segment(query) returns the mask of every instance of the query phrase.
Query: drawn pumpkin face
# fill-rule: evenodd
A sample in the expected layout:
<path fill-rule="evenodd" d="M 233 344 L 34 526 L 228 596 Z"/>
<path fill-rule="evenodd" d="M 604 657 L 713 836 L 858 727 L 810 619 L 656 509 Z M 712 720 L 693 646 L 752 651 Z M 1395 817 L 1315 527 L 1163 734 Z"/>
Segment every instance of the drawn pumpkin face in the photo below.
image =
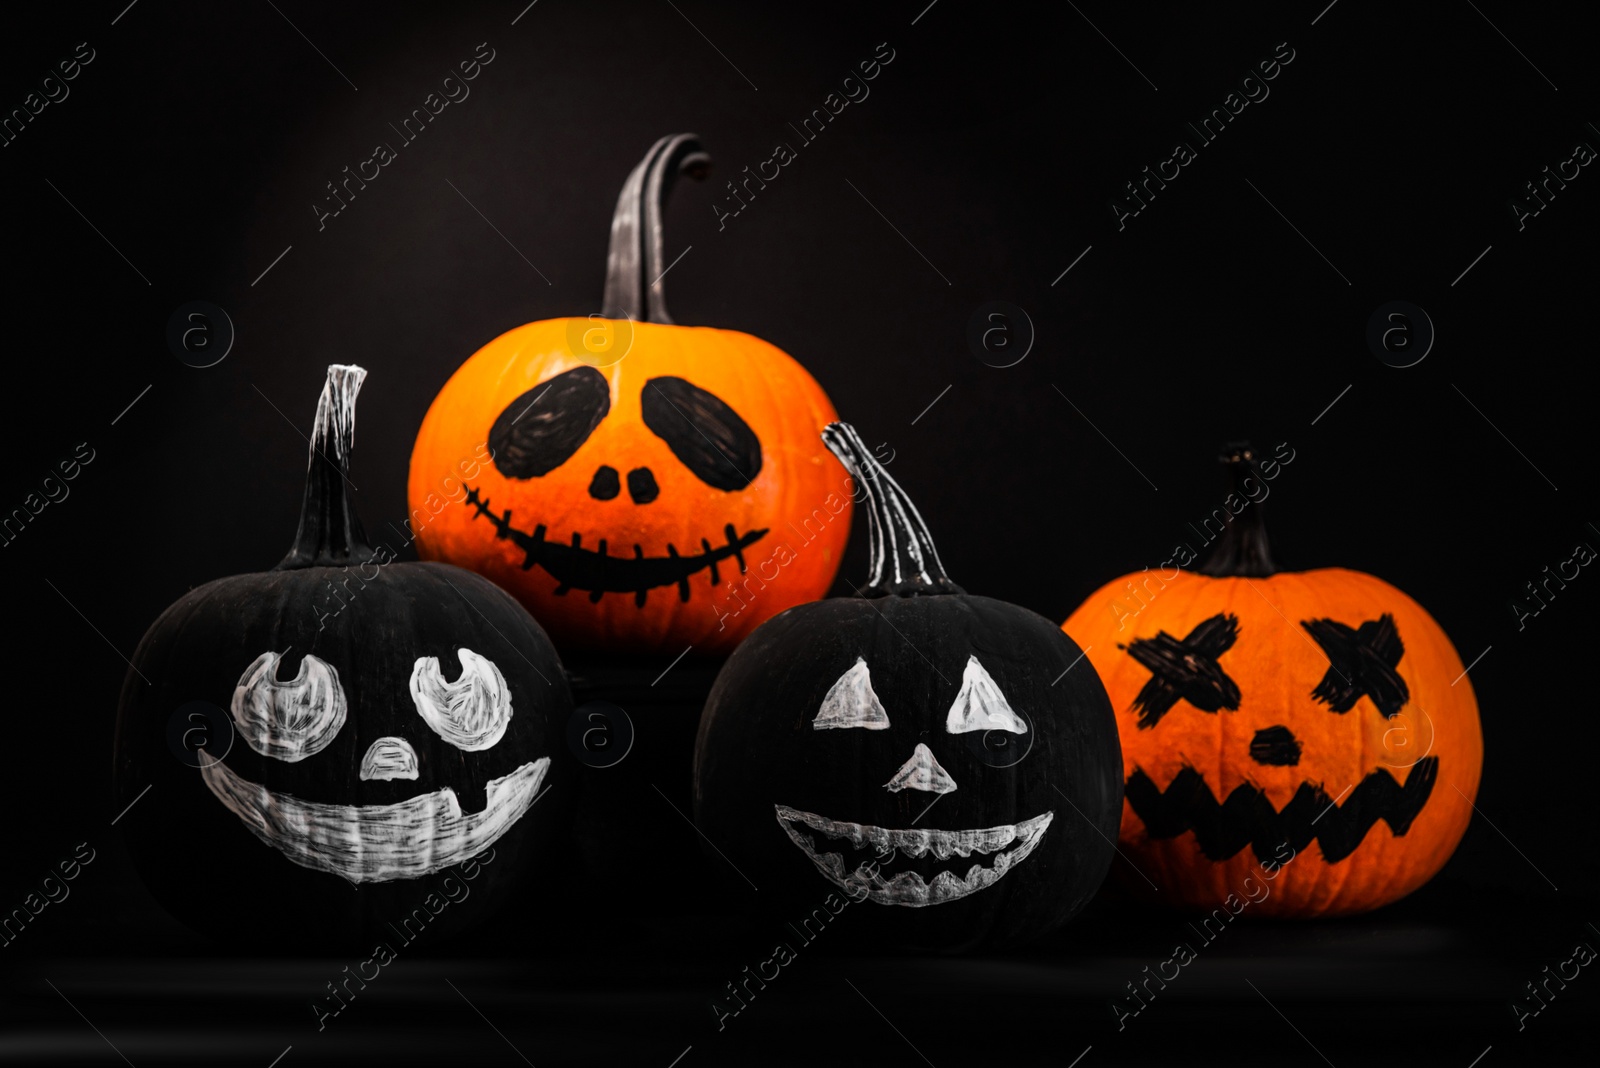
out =
<path fill-rule="evenodd" d="M 835 415 L 825 393 L 795 360 L 768 342 L 736 331 L 673 325 L 662 304 L 660 205 L 677 171 L 701 172 L 709 161 L 690 134 L 660 140 L 630 178 L 618 202 L 604 317 L 545 320 L 519 327 L 490 342 L 458 369 L 424 418 L 412 456 L 409 493 L 420 555 L 473 568 L 517 595 L 564 644 L 613 649 L 726 650 L 772 614 L 827 592 L 850 524 L 829 522 L 804 553 L 760 569 L 759 593 L 748 603 L 725 596 L 755 565 L 768 562 L 786 523 L 804 523 L 841 485 L 816 435 Z"/>
<path fill-rule="evenodd" d="M 1093 895 L 1109 866 L 1121 799 L 1117 738 L 1104 689 L 1075 646 L 1052 623 L 1017 605 L 966 593 L 946 576 L 916 508 L 846 424 L 833 424 L 824 435 L 868 497 L 873 571 L 860 596 L 832 598 L 797 607 L 766 623 L 736 650 L 719 675 L 702 717 L 695 762 L 695 817 L 705 836 L 760 888 L 765 899 L 803 909 L 830 890 L 860 903 L 859 936 L 886 944 L 953 951 L 1038 936 L 1065 922 Z"/>
<path fill-rule="evenodd" d="M 1026 786 L 997 823 L 1001 811 L 987 791 L 989 780 L 1004 777 L 994 766 L 994 754 L 969 735 L 1001 732 L 1010 737 L 988 741 L 1021 754 L 1031 747 L 1039 731 L 1011 706 L 1001 685 L 973 650 L 982 635 L 957 628 L 931 628 L 890 601 L 884 616 L 929 656 L 932 664 L 912 664 L 874 639 L 866 616 L 835 613 L 841 663 L 852 648 L 870 650 L 879 668 L 875 682 L 866 656 L 859 654 L 829 687 L 806 725 L 815 736 L 798 738 L 818 764 L 848 756 L 892 773 L 846 801 L 811 774 L 774 776 L 774 792 L 806 807 L 774 803 L 778 827 L 822 876 L 848 894 L 881 905 L 916 908 L 951 903 L 993 887 L 1035 853 L 1061 808 L 1044 779 L 1018 776 Z M 969 598 L 964 610 L 978 630 L 1006 613 L 1002 603 Z M 985 656 L 1004 678 L 1015 664 L 993 648 L 984 648 Z M 1032 694 L 1024 673 L 1011 687 Z"/>
<path fill-rule="evenodd" d="M 445 602 L 449 587 L 417 577 L 400 589 L 380 575 L 362 589 L 367 609 L 409 622 L 412 650 L 370 650 L 341 643 L 336 635 L 294 634 L 281 625 L 246 626 L 239 640 L 247 649 L 251 636 L 291 648 L 295 637 L 331 656 L 330 646 L 350 656 L 343 681 L 334 663 L 308 651 L 291 674 L 280 668 L 290 657 L 270 650 L 250 661 L 234 686 L 229 708 L 237 744 L 224 757 L 202 761 L 200 776 L 210 793 L 260 841 L 301 867 L 337 876 L 354 886 L 421 878 L 472 859 L 491 847 L 529 812 L 547 777 L 551 757 L 533 751 L 550 748 L 537 715 L 517 715 L 517 693 L 525 710 L 550 683 L 526 682 L 515 648 L 495 647 L 519 682 L 513 687 L 494 660 L 446 639 L 406 607 L 410 597 L 427 592 Z M 447 651 L 448 670 L 437 655 L 418 656 L 407 672 L 404 661 L 416 648 Z M 443 630 L 457 637 L 472 632 L 453 619 Z M 353 702 L 345 687 L 352 681 L 362 686 Z M 382 677 L 379 667 L 395 669 L 394 677 Z M 165 651 L 176 660 L 182 649 Z"/>
<path fill-rule="evenodd" d="M 1251 908 L 1256 915 L 1343 915 L 1379 907 L 1420 887 L 1446 863 L 1469 823 L 1481 771 L 1482 744 L 1474 693 L 1454 647 L 1432 617 L 1407 595 L 1372 575 L 1337 568 L 1298 573 L 1275 572 L 1261 524 L 1262 503 L 1235 514 L 1203 571 L 1146 572 L 1117 579 L 1092 595 L 1063 625 L 1086 648 L 1116 707 L 1127 779 L 1120 845 L 1134 871 L 1119 870 L 1129 888 L 1183 907 L 1212 908 L 1247 894 L 1246 878 L 1276 871 L 1270 895 Z M 1261 469 L 1248 446 L 1236 446 L 1223 457 L 1233 469 L 1236 501 L 1258 495 Z"/>
<path fill-rule="evenodd" d="M 318 407 L 302 520 L 293 550 L 273 571 L 222 578 L 190 591 L 153 623 L 135 653 L 119 710 L 117 788 L 126 805 L 141 800 L 121 824 L 146 883 L 171 912 L 209 934 L 282 945 L 348 944 L 366 949 L 422 907 L 430 933 L 470 926 L 510 897 L 552 842 L 559 803 L 534 806 L 550 783 L 557 731 L 570 713 L 571 699 L 559 659 L 540 627 L 514 599 L 478 575 L 444 564 L 389 561 L 367 545 L 345 491 L 356 394 L 365 371 L 335 366 Z M 487 873 L 442 910 L 451 870 L 476 863 Z M 168 750 L 174 723 L 206 743 L 187 767 Z M 184 719 L 185 708 L 215 707 L 217 717 Z"/>

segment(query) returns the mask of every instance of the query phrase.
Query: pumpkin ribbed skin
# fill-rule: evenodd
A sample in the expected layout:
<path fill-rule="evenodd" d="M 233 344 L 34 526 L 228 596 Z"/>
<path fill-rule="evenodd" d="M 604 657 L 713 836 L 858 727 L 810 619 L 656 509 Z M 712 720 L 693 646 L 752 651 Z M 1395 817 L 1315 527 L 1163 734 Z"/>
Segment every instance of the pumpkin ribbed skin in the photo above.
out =
<path fill-rule="evenodd" d="M 1027 942 L 1059 928 L 1088 903 L 1109 870 L 1121 801 L 1117 741 L 1104 689 L 1079 660 L 1079 650 L 1050 622 L 1017 605 L 962 593 L 931 596 L 831 599 L 798 607 L 764 625 L 728 659 L 706 704 L 695 751 L 695 814 L 700 830 L 761 888 L 762 902 L 781 915 L 802 915 L 832 888 L 773 817 L 776 804 L 868 826 L 956 831 L 1015 824 L 1049 813 L 1050 824 L 1033 850 L 994 884 L 955 901 L 915 909 L 865 902 L 853 911 L 854 939 L 875 945 L 945 952 Z M 1014 708 L 1027 710 L 1032 736 L 1006 740 L 1026 750 L 1021 760 L 984 748 L 996 739 L 947 733 L 946 714 L 961 687 L 964 664 L 975 655 Z M 829 688 L 860 657 L 867 665 L 890 722 L 884 730 L 815 730 L 812 724 Z M 921 741 L 958 786 L 946 795 L 884 786 Z M 994 855 L 977 853 L 935 861 L 884 860 L 888 876 L 909 867 L 964 876 L 975 865 L 993 867 Z M 820 852 L 837 851 L 852 865 L 869 854 L 815 834 Z"/>
<path fill-rule="evenodd" d="M 548 761 L 540 789 L 565 786 L 568 758 L 559 732 L 571 712 L 571 697 L 558 657 L 538 624 L 510 597 L 476 575 L 440 564 L 390 563 L 349 585 L 354 568 L 310 567 L 221 578 L 189 592 L 154 621 L 136 650 L 122 690 L 116 737 L 116 793 L 122 806 L 149 792 L 120 825 L 145 886 L 175 917 L 224 944 L 309 949 L 336 947 L 369 950 L 377 940 L 399 945 L 392 927 L 449 892 L 461 900 L 425 913 L 430 940 L 468 929 L 530 891 L 533 874 L 562 855 L 557 842 L 563 799 L 534 805 L 478 857 L 484 874 L 463 891 L 445 883 L 459 865 L 418 877 L 355 885 L 337 875 L 297 865 L 261 841 L 207 789 L 200 772 L 179 762 L 169 750 L 169 719 L 190 701 L 206 701 L 226 711 L 242 673 L 263 652 L 287 653 L 277 677 L 292 678 L 303 656 L 315 656 L 336 669 L 349 716 L 332 742 L 314 756 L 292 763 L 255 753 L 242 737 L 214 739 L 227 751 L 205 757 L 275 794 L 320 804 L 393 805 L 449 787 L 467 814 L 484 809 L 488 784 L 530 762 Z M 437 656 L 448 680 L 460 676 L 462 647 L 489 659 L 504 673 L 513 711 L 504 737 L 483 752 L 465 752 L 441 739 L 419 716 L 407 686 L 418 657 Z M 403 738 L 419 758 L 415 778 L 361 779 L 362 755 L 381 737 Z M 356 589 L 347 608 L 325 617 L 331 588 Z"/>
<path fill-rule="evenodd" d="M 1192 768 L 1219 803 L 1244 787 L 1232 805 L 1240 815 L 1252 801 L 1263 826 L 1284 830 L 1250 793 L 1253 786 L 1279 815 L 1302 790 L 1296 809 L 1316 816 L 1299 834 L 1314 834 L 1272 878 L 1268 895 L 1250 906 L 1251 915 L 1330 916 L 1361 912 L 1395 901 L 1423 885 L 1449 858 L 1469 824 L 1484 754 L 1477 705 L 1460 657 L 1438 623 L 1408 595 L 1372 575 L 1337 568 L 1257 577 L 1210 577 L 1192 572 L 1126 575 L 1097 590 L 1062 626 L 1087 652 L 1115 707 L 1128 786 L 1121 827 L 1121 850 L 1138 872 L 1117 866 L 1128 889 L 1188 909 L 1212 909 L 1262 883 L 1262 860 L 1250 843 L 1221 859 L 1205 855 L 1229 852 L 1224 815 L 1182 833 L 1154 835 L 1136 809 L 1141 798 L 1133 783 L 1141 774 L 1155 790 L 1170 791 L 1175 778 Z M 1155 673 L 1128 652 L 1129 645 L 1164 633 L 1181 641 L 1203 622 L 1221 615 L 1237 619 L 1237 639 L 1214 660 L 1238 688 L 1237 709 L 1209 713 L 1180 697 L 1153 725 L 1142 727 L 1136 703 Z M 1332 661 L 1302 622 L 1332 620 L 1354 628 L 1389 614 L 1404 651 L 1393 666 L 1409 695 L 1393 717 L 1386 715 L 1368 692 L 1341 714 L 1312 696 Z M 1365 778 L 1383 772 L 1403 787 L 1412 776 L 1436 777 L 1403 836 L 1378 818 L 1348 854 L 1331 861 L 1325 856 L 1347 818 L 1373 802 L 1378 790 L 1355 791 Z M 1249 754 L 1257 731 L 1285 727 L 1302 748 L 1296 764 L 1261 764 Z M 1257 840 L 1275 840 L 1282 835 L 1266 829 Z M 1360 682 L 1359 659 L 1346 673 Z"/>
<path fill-rule="evenodd" d="M 1122 792 L 1116 730 L 1104 689 L 1075 646 L 1052 623 L 1019 605 L 968 594 L 948 577 L 917 507 L 847 423 L 828 426 L 822 435 L 862 493 L 869 534 L 869 575 L 857 594 L 799 606 L 766 623 L 727 660 L 707 701 L 695 747 L 695 819 L 705 841 L 760 890 L 762 908 L 802 910 L 821 901 L 835 914 L 853 900 L 849 938 L 854 943 L 948 952 L 1022 942 L 1048 934 L 1076 914 L 1097 890 L 1110 864 Z"/>
<path fill-rule="evenodd" d="M 440 937 L 468 929 L 508 901 L 525 898 L 531 870 L 551 858 L 564 800 L 534 810 L 541 793 L 565 781 L 567 758 L 557 740 L 573 709 L 565 672 L 545 632 L 511 596 L 478 575 L 440 563 L 398 563 L 368 545 L 348 492 L 356 397 L 367 371 L 354 365 L 332 365 L 318 403 L 298 530 L 290 551 L 273 570 L 218 579 L 188 592 L 151 624 L 130 661 L 117 717 L 115 791 L 127 818 L 115 820 L 151 893 L 179 919 L 225 943 L 277 949 L 372 949 L 375 943 Z"/>
<path fill-rule="evenodd" d="M 411 459 L 408 494 L 419 555 L 473 569 L 515 594 L 562 645 L 630 651 L 677 651 L 692 643 L 698 654 L 729 650 L 763 621 L 790 607 L 825 595 L 849 532 L 850 499 L 844 478 L 817 437 L 836 413 L 820 386 L 790 355 L 758 338 L 736 331 L 641 322 L 557 318 L 525 325 L 492 340 L 461 366 L 440 392 L 423 421 Z M 510 478 L 487 459 L 490 431 L 506 408 L 553 376 L 587 367 L 605 378 L 610 410 L 564 463 L 536 477 Z M 728 490 L 702 482 L 643 421 L 643 397 L 649 381 L 662 378 L 680 378 L 714 395 L 737 413 L 760 441 L 761 466 L 748 485 Z M 634 558 L 692 557 L 729 546 L 728 525 L 742 541 L 743 570 L 732 552 L 687 576 L 687 601 L 675 580 L 648 588 L 642 606 L 630 590 L 604 590 L 596 603 L 581 585 L 559 594 L 560 579 L 539 562 L 525 568 L 529 553 L 495 524 L 510 509 L 509 527 L 530 536 L 542 525 L 546 541 L 597 550 L 601 542 L 624 570 Z M 589 489 L 602 465 L 622 475 L 647 467 L 660 494 L 639 504 L 625 488 L 600 500 Z M 603 367 L 575 340 L 602 328 L 633 336 L 624 356 Z"/>

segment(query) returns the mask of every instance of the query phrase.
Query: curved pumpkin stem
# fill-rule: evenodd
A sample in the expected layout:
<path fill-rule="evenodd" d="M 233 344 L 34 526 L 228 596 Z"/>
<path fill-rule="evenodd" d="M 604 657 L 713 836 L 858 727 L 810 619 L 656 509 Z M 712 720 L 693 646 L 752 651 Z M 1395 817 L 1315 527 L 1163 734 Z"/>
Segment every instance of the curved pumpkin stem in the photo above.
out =
<path fill-rule="evenodd" d="M 911 499 L 879 463 L 850 423 L 834 422 L 826 426 L 821 435 L 827 447 L 842 463 L 866 497 L 869 526 L 869 579 L 860 592 L 861 596 L 959 594 L 965 591 L 947 577 L 928 529 Z"/>
<path fill-rule="evenodd" d="M 618 198 L 612 225 L 602 314 L 604 318 L 672 324 L 664 303 L 663 273 L 667 266 L 663 256 L 662 208 L 679 173 L 701 180 L 708 174 L 712 158 L 703 150 L 696 134 L 676 134 L 659 139 L 629 175 Z"/>
<path fill-rule="evenodd" d="M 1248 504 L 1238 515 L 1230 515 L 1219 541 L 1199 571 L 1211 577 L 1268 577 L 1277 571 L 1272 559 L 1264 522 L 1264 499 Z M 1233 492 L 1244 500 L 1250 500 L 1250 493 L 1244 484 L 1247 478 L 1254 478 L 1259 485 L 1264 483 L 1256 453 L 1246 440 L 1225 445 L 1218 460 L 1229 467 Z"/>
<path fill-rule="evenodd" d="M 318 404 L 311 442 L 301 516 L 293 547 L 273 570 L 283 570 L 313 566 L 340 566 L 368 561 L 375 556 L 348 494 L 349 456 L 353 445 L 355 401 L 367 371 L 356 365 L 331 365 Z"/>

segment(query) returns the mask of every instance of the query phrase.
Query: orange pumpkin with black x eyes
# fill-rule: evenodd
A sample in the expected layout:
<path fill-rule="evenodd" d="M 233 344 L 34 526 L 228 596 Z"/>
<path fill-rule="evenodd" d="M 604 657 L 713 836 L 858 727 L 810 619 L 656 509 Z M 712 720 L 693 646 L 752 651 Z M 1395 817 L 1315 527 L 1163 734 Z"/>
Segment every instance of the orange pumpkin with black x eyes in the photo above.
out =
<path fill-rule="evenodd" d="M 626 180 L 613 221 L 604 305 L 600 316 L 546 320 L 516 328 L 483 346 L 447 382 L 424 419 L 412 455 L 408 493 L 420 556 L 474 569 L 515 594 L 562 645 L 622 651 L 725 652 L 764 620 L 796 604 L 820 598 L 832 583 L 849 530 L 851 496 L 818 434 L 837 415 L 823 390 L 797 361 L 766 341 L 738 331 L 674 325 L 663 304 L 661 206 L 678 172 L 701 178 L 710 162 L 692 134 L 662 138 Z"/>
<path fill-rule="evenodd" d="M 1187 545 L 1174 554 L 1179 566 L 1124 576 L 1099 589 L 1063 624 L 1104 680 L 1117 715 L 1126 775 L 1118 874 L 1130 890 L 1185 908 L 1280 916 L 1341 915 L 1377 908 L 1418 889 L 1446 863 L 1469 824 L 1484 756 L 1477 705 L 1460 657 L 1438 623 L 1408 595 L 1374 576 L 1337 567 L 1291 574 L 1274 569 L 1261 520 L 1268 480 L 1281 470 L 1243 444 L 1223 453 L 1235 480 L 1215 550 L 1199 570 L 1183 570 L 1196 556 Z"/>

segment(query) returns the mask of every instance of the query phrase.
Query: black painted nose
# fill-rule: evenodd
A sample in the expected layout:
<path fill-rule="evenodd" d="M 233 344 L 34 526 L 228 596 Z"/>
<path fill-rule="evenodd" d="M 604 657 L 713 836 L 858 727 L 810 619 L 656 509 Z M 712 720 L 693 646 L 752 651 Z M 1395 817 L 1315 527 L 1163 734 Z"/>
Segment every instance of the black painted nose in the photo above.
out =
<path fill-rule="evenodd" d="M 590 485 L 589 490 L 590 495 L 599 500 L 609 500 L 615 498 L 620 492 L 619 475 L 615 468 L 608 465 L 602 465 L 596 472 Z"/>
<path fill-rule="evenodd" d="M 630 471 L 627 476 L 628 487 L 630 495 L 636 504 L 646 504 L 651 502 L 659 496 L 659 488 L 649 468 L 641 467 Z"/>

